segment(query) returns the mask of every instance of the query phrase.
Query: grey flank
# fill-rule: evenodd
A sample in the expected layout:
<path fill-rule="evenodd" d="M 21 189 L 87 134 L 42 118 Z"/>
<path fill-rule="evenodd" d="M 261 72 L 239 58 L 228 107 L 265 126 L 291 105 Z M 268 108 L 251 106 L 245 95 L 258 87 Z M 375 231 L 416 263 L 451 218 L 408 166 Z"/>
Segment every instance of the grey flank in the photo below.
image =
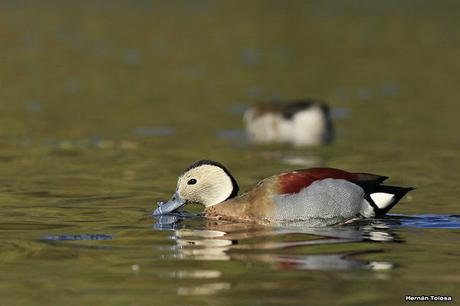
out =
<path fill-rule="evenodd" d="M 335 221 L 342 221 L 351 219 L 357 216 L 372 217 L 373 211 L 370 205 L 364 198 L 364 190 L 359 186 L 346 180 L 336 179 L 323 179 L 325 180 L 316 181 L 309 186 L 303 189 L 298 193 L 274 196 L 273 200 L 275 204 L 272 221 L 297 220 L 320 219 L 330 219 Z"/>

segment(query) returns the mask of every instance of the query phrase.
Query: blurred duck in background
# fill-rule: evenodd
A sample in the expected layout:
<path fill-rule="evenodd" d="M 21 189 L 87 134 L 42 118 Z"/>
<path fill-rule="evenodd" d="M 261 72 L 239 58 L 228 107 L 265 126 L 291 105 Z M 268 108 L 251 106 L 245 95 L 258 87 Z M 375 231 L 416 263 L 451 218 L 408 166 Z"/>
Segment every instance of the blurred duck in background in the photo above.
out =
<path fill-rule="evenodd" d="M 330 143 L 334 137 L 334 130 L 330 114 L 329 107 L 322 102 L 315 100 L 293 100 L 295 101 L 283 102 L 275 101 L 256 105 L 248 109 L 244 114 L 244 119 L 247 136 L 250 142 L 258 144 L 266 144 L 273 143 L 290 144 L 294 146 L 307 146 L 322 145 Z"/>

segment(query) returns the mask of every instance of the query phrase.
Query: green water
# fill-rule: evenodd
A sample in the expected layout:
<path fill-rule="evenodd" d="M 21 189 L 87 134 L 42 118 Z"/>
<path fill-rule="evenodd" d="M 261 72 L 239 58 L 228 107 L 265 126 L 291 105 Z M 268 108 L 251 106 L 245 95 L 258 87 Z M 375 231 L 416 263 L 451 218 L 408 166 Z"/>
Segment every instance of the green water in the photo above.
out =
<path fill-rule="evenodd" d="M 54 2 L 0 1 L 0 289 L 1 305 L 335 305 L 404 305 L 404 295 L 437 294 L 460 298 L 459 225 L 460 142 L 459 138 L 460 4 L 456 1 L 287 1 L 107 1 Z M 276 172 L 302 167 L 325 166 L 390 175 L 392 184 L 418 187 L 391 211 L 394 215 L 386 219 L 333 229 L 275 228 L 209 222 L 199 218 L 154 220 L 150 215 L 157 200 L 167 199 L 174 190 L 177 176 L 193 161 L 204 158 L 218 160 L 229 168 L 243 189 Z M 259 100 L 316 97 L 328 101 L 336 113 L 337 140 L 325 148 L 254 147 L 247 144 L 242 135 L 241 110 Z"/>

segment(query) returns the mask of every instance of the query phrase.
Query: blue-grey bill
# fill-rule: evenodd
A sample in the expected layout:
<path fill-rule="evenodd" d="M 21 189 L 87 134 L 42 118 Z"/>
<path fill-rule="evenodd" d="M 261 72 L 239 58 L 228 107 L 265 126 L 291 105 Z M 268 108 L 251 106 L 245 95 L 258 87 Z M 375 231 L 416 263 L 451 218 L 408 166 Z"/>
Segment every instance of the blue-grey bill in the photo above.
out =
<path fill-rule="evenodd" d="M 157 216 L 173 212 L 174 211 L 185 205 L 185 201 L 180 198 L 176 191 L 173 195 L 169 201 L 165 203 L 158 203 L 158 206 L 153 213 L 154 216 Z"/>

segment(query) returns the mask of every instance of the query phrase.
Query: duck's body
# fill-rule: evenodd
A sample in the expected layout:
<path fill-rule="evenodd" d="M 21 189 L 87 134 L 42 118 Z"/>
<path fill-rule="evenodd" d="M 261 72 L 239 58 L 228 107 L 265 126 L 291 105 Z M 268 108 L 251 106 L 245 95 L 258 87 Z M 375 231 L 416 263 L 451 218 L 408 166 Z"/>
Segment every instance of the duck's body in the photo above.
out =
<path fill-rule="evenodd" d="M 205 205 L 204 217 L 234 221 L 242 221 L 266 224 L 275 224 L 280 222 L 319 219 L 327 220 L 326 224 L 338 223 L 357 218 L 370 218 L 383 215 L 397 203 L 411 188 L 406 188 L 380 185 L 388 177 L 364 173 L 352 173 L 337 169 L 329 168 L 313 168 L 278 174 L 265 179 L 260 182 L 249 191 L 239 196 L 235 196 L 238 189 L 236 182 L 222 165 L 211 161 L 201 161 L 191 166 L 179 180 L 178 189 L 173 197 L 181 200 L 181 206 L 188 201 L 198 202 Z M 193 182 L 198 189 L 185 191 L 181 190 L 181 181 Z M 169 202 L 157 209 L 156 213 L 159 214 L 177 209 Z M 223 195 L 219 201 L 215 196 L 210 202 L 207 195 L 204 199 L 203 194 L 210 192 L 218 194 L 221 189 Z M 209 179 L 205 176 L 209 171 L 214 172 Z M 226 182 L 230 183 L 227 187 L 223 186 Z M 197 185 L 201 180 L 202 186 Z"/>
<path fill-rule="evenodd" d="M 376 175 L 359 173 L 350 173 L 338 169 L 326 168 L 312 168 L 272 176 L 262 181 L 249 191 L 239 196 L 205 208 L 204 216 L 211 218 L 245 221 L 261 223 L 274 223 L 288 221 L 296 221 L 310 219 L 329 219 L 334 223 L 360 217 L 369 218 L 385 214 L 410 188 L 391 187 L 379 185 L 386 177 Z M 389 193 L 390 188 L 393 193 Z"/>
<path fill-rule="evenodd" d="M 248 138 L 251 142 L 260 144 L 269 143 L 287 143 L 296 146 L 306 146 L 326 144 L 332 141 L 334 134 L 332 122 L 330 115 L 329 108 L 322 102 L 311 100 L 299 100 L 285 103 L 274 102 L 259 104 L 252 107 L 247 110 L 244 115 L 244 119 L 246 131 Z"/>

